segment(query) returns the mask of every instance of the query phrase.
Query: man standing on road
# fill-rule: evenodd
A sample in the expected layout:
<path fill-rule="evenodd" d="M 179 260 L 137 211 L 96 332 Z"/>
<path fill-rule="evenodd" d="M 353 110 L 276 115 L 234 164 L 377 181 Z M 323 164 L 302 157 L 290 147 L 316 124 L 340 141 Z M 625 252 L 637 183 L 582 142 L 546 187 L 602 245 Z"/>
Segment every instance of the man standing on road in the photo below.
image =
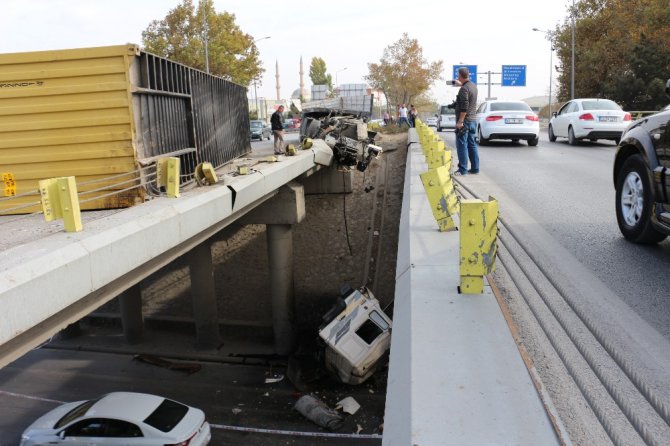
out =
<path fill-rule="evenodd" d="M 274 137 L 274 155 L 281 155 L 285 153 L 284 146 L 283 135 L 284 125 L 283 127 L 284 121 L 283 114 L 284 110 L 284 106 L 280 105 L 277 109 L 271 116 L 271 129 L 273 133 Z"/>
<path fill-rule="evenodd" d="M 456 128 L 456 141 L 458 160 L 458 169 L 453 175 L 465 175 L 468 173 L 475 174 L 479 173 L 479 165 L 478 148 L 476 138 L 476 117 L 477 95 L 477 87 L 469 78 L 469 71 L 467 67 L 460 67 L 458 70 L 458 82 L 461 86 L 456 98 L 456 115 L 457 119 Z M 468 159 L 470 164 L 470 168 L 468 171 Z"/>

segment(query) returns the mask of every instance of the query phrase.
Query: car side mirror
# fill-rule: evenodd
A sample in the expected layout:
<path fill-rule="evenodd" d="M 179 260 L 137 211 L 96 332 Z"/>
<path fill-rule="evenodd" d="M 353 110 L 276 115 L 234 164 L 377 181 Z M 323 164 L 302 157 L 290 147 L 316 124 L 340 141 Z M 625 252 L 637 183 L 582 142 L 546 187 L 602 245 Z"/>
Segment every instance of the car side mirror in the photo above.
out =
<path fill-rule="evenodd" d="M 554 117 L 558 116 L 557 115 L 557 112 L 553 112 L 552 115 Z"/>
<path fill-rule="evenodd" d="M 58 437 L 62 440 L 64 440 L 66 436 L 66 434 L 65 430 L 63 430 L 58 433 Z"/>

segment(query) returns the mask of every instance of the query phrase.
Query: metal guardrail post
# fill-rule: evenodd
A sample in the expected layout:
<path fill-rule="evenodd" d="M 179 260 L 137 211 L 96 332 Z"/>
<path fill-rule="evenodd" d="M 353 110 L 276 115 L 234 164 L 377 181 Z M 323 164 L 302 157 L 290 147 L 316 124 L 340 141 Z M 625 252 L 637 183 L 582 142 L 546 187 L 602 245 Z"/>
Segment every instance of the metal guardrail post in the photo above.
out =
<path fill-rule="evenodd" d="M 43 212 L 47 222 L 63 218 L 65 230 L 68 232 L 78 232 L 83 229 L 79 202 L 76 184 L 75 177 L 71 176 L 40 180 L 38 184 Z"/>
<path fill-rule="evenodd" d="M 156 164 L 157 170 L 157 176 L 156 180 L 159 187 L 165 187 L 166 189 L 167 196 L 171 198 L 176 198 L 180 196 L 179 185 L 180 187 L 180 159 L 176 157 L 168 157 L 157 160 Z"/>
<path fill-rule="evenodd" d="M 420 175 L 427 197 L 430 203 L 432 212 L 438 224 L 438 228 L 440 232 L 456 230 L 457 228 L 453 220 L 452 216 L 458 212 L 458 202 L 449 170 L 446 166 L 440 166 L 435 169 L 431 169 Z"/>
<path fill-rule="evenodd" d="M 461 201 L 460 217 L 461 221 L 460 242 L 460 291 L 464 294 L 479 294 L 483 292 L 484 286 L 483 276 L 495 271 L 495 261 L 497 253 L 497 223 L 499 211 L 498 201 L 489 196 L 489 202 L 483 202 L 478 199 Z"/>

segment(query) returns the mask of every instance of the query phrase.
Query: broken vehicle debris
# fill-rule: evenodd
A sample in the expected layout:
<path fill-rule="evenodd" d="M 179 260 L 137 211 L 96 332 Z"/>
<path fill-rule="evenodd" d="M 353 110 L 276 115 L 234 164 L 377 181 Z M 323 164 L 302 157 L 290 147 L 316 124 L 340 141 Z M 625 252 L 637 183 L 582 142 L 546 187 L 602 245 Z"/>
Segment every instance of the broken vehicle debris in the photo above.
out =
<path fill-rule="evenodd" d="M 301 128 L 300 141 L 308 139 L 322 139 L 333 150 L 334 160 L 341 167 L 356 167 L 360 172 L 365 171 L 372 159 L 379 157 L 382 152 L 382 148 L 373 144 L 377 133 L 368 130 L 366 119 L 354 114 L 339 114 L 337 110 L 327 110 L 304 113 Z"/>
<path fill-rule="evenodd" d="M 344 384 L 360 384 L 367 380 L 376 370 L 378 362 L 390 347 L 392 321 L 382 310 L 378 301 L 366 287 L 354 290 L 347 286 L 342 290 L 337 302 L 323 318 L 323 323 L 319 330 L 319 336 L 326 342 L 325 363 L 327 370 L 336 375 Z"/>
<path fill-rule="evenodd" d="M 330 408 L 322 401 L 311 395 L 304 395 L 296 402 L 294 408 L 306 418 L 318 425 L 333 431 L 338 430 L 343 426 L 344 421 L 343 417 L 336 411 Z"/>

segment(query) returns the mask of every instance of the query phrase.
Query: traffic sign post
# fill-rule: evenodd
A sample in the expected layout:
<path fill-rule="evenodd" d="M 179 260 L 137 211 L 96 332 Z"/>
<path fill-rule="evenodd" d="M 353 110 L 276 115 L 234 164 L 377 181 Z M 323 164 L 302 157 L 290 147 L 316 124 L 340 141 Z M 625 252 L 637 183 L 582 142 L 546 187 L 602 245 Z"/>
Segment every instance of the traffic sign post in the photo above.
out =
<path fill-rule="evenodd" d="M 506 86 L 513 87 L 526 87 L 526 65 L 502 65 L 502 77 L 501 84 L 504 88 Z"/>

